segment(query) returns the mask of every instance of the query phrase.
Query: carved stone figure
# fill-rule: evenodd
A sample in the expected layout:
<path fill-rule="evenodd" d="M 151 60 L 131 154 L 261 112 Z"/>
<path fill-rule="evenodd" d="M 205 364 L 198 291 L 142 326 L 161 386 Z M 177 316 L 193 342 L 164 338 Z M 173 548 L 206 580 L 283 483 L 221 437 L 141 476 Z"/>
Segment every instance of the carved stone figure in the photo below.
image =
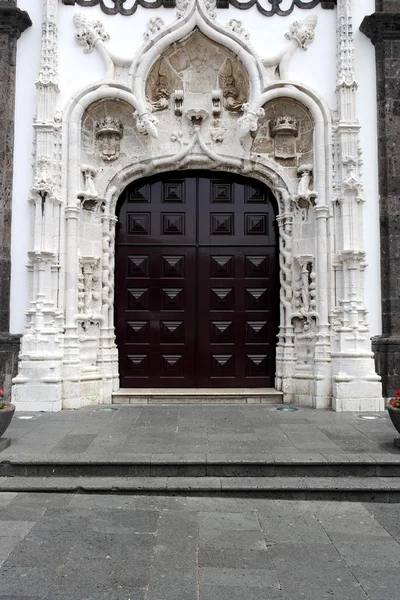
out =
<path fill-rule="evenodd" d="M 119 119 L 111 117 L 105 117 L 96 123 L 96 137 L 98 150 L 102 159 L 106 161 L 113 161 L 119 158 L 120 152 L 120 141 L 123 135 L 124 128 L 122 123 Z"/>
<path fill-rule="evenodd" d="M 220 75 L 219 81 L 222 91 L 224 99 L 224 105 L 227 110 L 232 111 L 236 111 L 241 110 L 242 106 L 245 101 L 245 97 L 243 96 L 244 80 L 242 75 L 240 75 L 236 78 L 234 78 L 232 61 L 228 58 Z"/>
<path fill-rule="evenodd" d="M 315 30 L 317 23 L 317 19 L 316 15 L 312 15 L 301 21 L 295 21 L 291 26 L 289 32 L 285 34 L 286 39 L 295 40 L 298 44 L 303 50 L 307 50 L 308 45 L 311 44 L 314 39 L 315 35 Z"/>

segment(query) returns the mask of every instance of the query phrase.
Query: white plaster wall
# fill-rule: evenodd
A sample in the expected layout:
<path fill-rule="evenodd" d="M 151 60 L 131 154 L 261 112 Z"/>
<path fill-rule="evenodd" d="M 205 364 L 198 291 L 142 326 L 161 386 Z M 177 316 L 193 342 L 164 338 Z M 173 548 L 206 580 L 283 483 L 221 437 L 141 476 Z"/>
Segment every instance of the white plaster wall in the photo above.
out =
<path fill-rule="evenodd" d="M 35 81 L 39 70 L 42 20 L 42 2 L 38 0 L 18 0 L 18 7 L 29 12 L 33 25 L 24 32 L 18 41 L 17 51 L 15 127 L 13 204 L 12 223 L 11 254 L 12 267 L 11 272 L 11 300 L 10 329 L 11 333 L 22 333 L 25 325 L 25 313 L 28 306 L 28 291 L 27 254 L 30 248 L 30 205 L 28 205 L 29 192 L 32 180 L 32 157 L 34 133 L 32 125 L 36 110 L 36 92 Z"/>
<path fill-rule="evenodd" d="M 357 78 L 359 85 L 357 100 L 357 111 L 361 127 L 361 145 L 364 161 L 363 174 L 366 202 L 364 206 L 364 240 L 368 265 L 365 278 L 365 304 L 369 313 L 368 317 L 371 335 L 377 335 L 382 332 L 381 317 L 380 256 L 379 207 L 379 184 L 377 138 L 377 112 L 375 50 L 370 40 L 359 31 L 359 26 L 365 16 L 375 12 L 375 0 L 353 0 L 354 30 L 356 53 L 355 57 Z"/>
<path fill-rule="evenodd" d="M 39 68 L 41 24 L 41 0 L 19 0 L 18 5 L 29 12 L 35 24 L 22 37 L 19 43 L 17 77 L 17 108 L 15 156 L 14 209 L 12 252 L 12 272 L 11 331 L 17 333 L 23 330 L 28 293 L 27 286 L 26 258 L 29 242 L 29 214 L 27 202 L 31 178 L 32 121 L 36 111 L 34 82 Z M 362 127 L 362 142 L 367 203 L 365 207 L 365 228 L 368 268 L 366 303 L 369 311 L 372 335 L 380 332 L 380 310 L 378 184 L 376 144 L 376 106 L 374 49 L 370 42 L 357 29 L 364 15 L 374 11 L 374 0 L 354 0 L 357 71 L 360 85 L 359 112 Z M 74 39 L 75 29 L 72 20 L 75 12 L 82 12 L 90 19 L 101 19 L 111 37 L 108 45 L 115 53 L 131 58 L 141 45 L 148 20 L 153 16 L 162 17 L 167 24 L 175 19 L 175 9 L 157 9 L 153 11 L 139 7 L 133 17 L 107 16 L 98 7 L 86 8 L 65 6 L 60 3 L 59 12 L 60 70 L 60 95 L 58 108 L 62 110 L 75 92 L 103 76 L 103 66 L 97 51 L 86 55 Z M 336 68 L 336 11 L 323 10 L 318 7 L 312 11 L 319 17 L 315 40 L 306 52 L 297 52 L 292 60 L 291 69 L 295 79 L 318 91 L 333 109 L 336 105 L 335 90 Z M 233 18 L 239 19 L 250 33 L 253 46 L 261 56 L 274 55 L 285 43 L 284 35 L 294 20 L 304 18 L 311 13 L 297 8 L 290 17 L 263 17 L 255 7 L 244 12 L 231 7 L 227 10 L 218 10 L 219 23 L 226 23 Z M 281 8 L 286 8 L 290 0 L 284 0 Z"/>

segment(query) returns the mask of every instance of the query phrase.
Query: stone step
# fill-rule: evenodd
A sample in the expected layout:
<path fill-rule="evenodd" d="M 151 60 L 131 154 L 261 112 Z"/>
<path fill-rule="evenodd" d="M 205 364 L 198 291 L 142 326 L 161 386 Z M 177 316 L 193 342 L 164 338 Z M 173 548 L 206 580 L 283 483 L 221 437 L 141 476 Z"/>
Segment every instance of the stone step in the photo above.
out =
<path fill-rule="evenodd" d="M 112 403 L 115 404 L 281 404 L 283 401 L 283 394 L 272 388 L 208 389 L 193 388 L 181 389 L 142 389 L 122 388 L 112 394 Z"/>
<path fill-rule="evenodd" d="M 400 502 L 400 479 L 380 477 L 372 479 L 368 477 L 333 477 L 329 478 L 285 477 L 248 477 L 244 478 L 232 477 L 200 477 L 194 478 L 166 477 L 19 477 L 0 477 L 0 492 L 79 493 L 113 494 L 214 496 L 288 499 L 295 500 L 320 500 L 378 502 Z"/>
<path fill-rule="evenodd" d="M 400 463 L 383 459 L 379 462 L 373 461 L 343 461 L 319 462 L 298 461 L 288 458 L 287 461 L 272 462 L 259 457 L 252 459 L 229 457 L 223 459 L 208 457 L 203 460 L 181 459 L 173 458 L 169 460 L 162 456 L 154 455 L 147 460 L 104 461 L 60 460 L 38 461 L 34 459 L 20 460 L 5 460 L 0 462 L 0 477 L 15 478 L 55 478 L 84 477 L 93 479 L 113 477 L 125 479 L 143 477 L 149 478 L 168 477 L 197 478 L 210 479 L 214 477 L 227 478 L 267 478 L 271 479 L 300 477 L 305 478 L 366 478 L 371 481 L 377 478 L 400 478 Z"/>

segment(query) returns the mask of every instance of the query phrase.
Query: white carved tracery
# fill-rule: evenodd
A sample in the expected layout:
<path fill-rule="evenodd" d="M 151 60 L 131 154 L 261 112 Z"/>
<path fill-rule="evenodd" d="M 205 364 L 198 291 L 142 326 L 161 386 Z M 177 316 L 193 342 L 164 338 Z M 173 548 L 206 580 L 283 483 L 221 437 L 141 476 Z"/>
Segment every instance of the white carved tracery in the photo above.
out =
<path fill-rule="evenodd" d="M 55 410 L 111 400 L 111 392 L 118 387 L 118 359 L 113 324 L 115 212 L 119 194 L 133 180 L 159 172 L 187 168 L 217 169 L 247 174 L 269 185 L 278 202 L 280 284 L 280 328 L 278 341 L 276 387 L 284 392 L 284 401 L 324 408 L 332 406 L 338 410 L 364 410 L 383 408 L 379 380 L 373 371 L 363 294 L 365 259 L 362 238 L 363 194 L 355 97 L 356 90 L 350 2 L 338 0 L 338 109 L 334 132 L 334 183 L 331 178 L 332 113 L 322 99 L 290 77 L 290 60 L 298 49 L 306 50 L 316 34 L 316 15 L 291 24 L 281 51 L 265 60 L 254 54 L 242 23 L 233 19 L 226 27 L 216 21 L 216 0 L 177 0 L 177 21 L 168 27 L 158 19 L 150 19 L 142 47 L 132 59 L 115 56 L 103 24 L 75 15 L 76 39 L 86 52 L 98 51 L 104 62 L 104 78 L 73 96 L 63 116 L 63 138 L 57 108 L 57 0 L 44 0 L 45 12 L 41 67 L 38 80 L 37 155 L 31 194 L 33 237 L 29 268 L 32 279 L 32 294 L 18 375 L 15 380 L 14 399 L 18 406 Z M 172 66 L 175 48 L 180 58 L 187 56 L 187 68 L 180 70 Z M 215 61 L 212 68 L 205 57 L 211 48 Z M 99 144 L 98 133 L 105 135 L 105 145 Z M 61 171 L 66 172 L 66 184 L 61 186 Z"/>

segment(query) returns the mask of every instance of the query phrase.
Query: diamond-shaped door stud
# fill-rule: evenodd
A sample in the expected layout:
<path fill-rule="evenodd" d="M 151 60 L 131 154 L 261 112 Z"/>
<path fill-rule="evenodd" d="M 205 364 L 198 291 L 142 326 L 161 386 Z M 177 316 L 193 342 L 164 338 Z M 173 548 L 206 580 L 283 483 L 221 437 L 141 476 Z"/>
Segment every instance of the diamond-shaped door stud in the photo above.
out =
<path fill-rule="evenodd" d="M 230 184 L 222 183 L 212 183 L 212 203 L 225 202 L 231 202 L 231 188 Z"/>
<path fill-rule="evenodd" d="M 162 256 L 162 273 L 164 277 L 184 277 L 184 256 Z"/>
<path fill-rule="evenodd" d="M 128 360 L 129 358 L 131 364 L 130 367 L 130 375 L 138 377 L 148 377 L 148 354 L 142 354 L 140 355 L 128 355 Z"/>
<path fill-rule="evenodd" d="M 149 184 L 144 185 L 135 185 L 129 188 L 128 195 L 128 202 L 150 202 L 149 195 Z"/>
<path fill-rule="evenodd" d="M 254 288 L 252 289 L 246 289 L 246 309 L 253 310 L 267 310 L 267 301 L 266 288 Z"/>
<path fill-rule="evenodd" d="M 168 235 L 182 235 L 184 232 L 184 214 L 163 214 L 162 217 L 162 233 Z"/>
<path fill-rule="evenodd" d="M 211 233 L 214 235 L 233 235 L 233 214 L 211 214 Z"/>
<path fill-rule="evenodd" d="M 128 321 L 126 325 L 127 325 L 127 330 L 126 341 L 129 343 L 136 343 L 147 344 L 149 341 L 149 321 Z"/>
<path fill-rule="evenodd" d="M 148 256 L 128 256 L 128 276 L 133 277 L 148 277 Z"/>
<path fill-rule="evenodd" d="M 233 306 L 233 288 L 212 288 L 211 301 L 211 310 L 232 310 Z"/>
<path fill-rule="evenodd" d="M 233 343 L 233 335 L 232 321 L 211 321 L 211 343 Z"/>
<path fill-rule="evenodd" d="M 265 235 L 267 228 L 267 220 L 266 215 L 259 215 L 251 214 L 246 216 L 245 220 L 246 224 L 246 235 Z"/>
<path fill-rule="evenodd" d="M 260 322 L 256 322 L 250 321 L 252 322 L 247 322 L 247 341 L 255 343 L 259 342 L 266 342 L 266 321 Z"/>
<path fill-rule="evenodd" d="M 233 277 L 233 256 L 211 256 L 211 277 Z"/>
<path fill-rule="evenodd" d="M 150 232 L 150 213 L 128 213 L 128 233 L 132 235 L 148 235 Z"/>
<path fill-rule="evenodd" d="M 162 375 L 165 377 L 183 377 L 183 359 L 182 355 L 162 355 Z"/>
<path fill-rule="evenodd" d="M 265 377 L 266 375 L 266 365 L 267 355 L 247 355 L 246 366 L 246 376 Z"/>
<path fill-rule="evenodd" d="M 163 288 L 163 308 L 170 310 L 182 310 L 182 306 L 181 302 L 182 300 L 181 295 L 183 291 L 183 288 L 169 289 Z"/>
<path fill-rule="evenodd" d="M 160 330 L 161 338 L 161 343 L 183 343 L 184 339 L 183 332 L 184 334 L 183 321 L 162 321 Z"/>
<path fill-rule="evenodd" d="M 182 192 L 182 183 L 166 183 L 164 186 L 164 202 L 177 202 L 182 203 L 184 200 L 184 195 Z"/>
<path fill-rule="evenodd" d="M 245 256 L 245 273 L 246 277 L 267 277 L 267 257 L 263 256 Z"/>
<path fill-rule="evenodd" d="M 266 203 L 266 197 L 262 189 L 257 187 L 254 187 L 250 185 L 249 185 L 247 186 L 246 187 L 246 203 Z"/>
<path fill-rule="evenodd" d="M 137 289 L 128 289 L 128 310 L 134 310 L 147 309 L 147 293 L 148 291 L 146 287 L 141 289 L 135 288 Z"/>

